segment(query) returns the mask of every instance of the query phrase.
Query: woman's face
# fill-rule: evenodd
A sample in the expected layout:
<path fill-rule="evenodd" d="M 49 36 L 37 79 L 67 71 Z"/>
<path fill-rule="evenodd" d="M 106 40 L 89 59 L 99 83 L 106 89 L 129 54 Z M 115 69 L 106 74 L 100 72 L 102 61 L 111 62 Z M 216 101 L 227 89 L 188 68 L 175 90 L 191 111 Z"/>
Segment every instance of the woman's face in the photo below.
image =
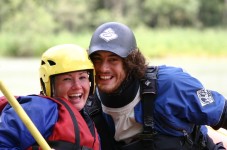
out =
<path fill-rule="evenodd" d="M 84 106 L 87 100 L 89 94 L 90 88 L 90 84 L 88 71 L 74 71 L 76 72 L 72 72 L 56 75 L 54 79 L 54 92 L 53 96 L 56 97 L 67 99 L 69 101 L 78 109 L 76 110 L 81 110 Z"/>

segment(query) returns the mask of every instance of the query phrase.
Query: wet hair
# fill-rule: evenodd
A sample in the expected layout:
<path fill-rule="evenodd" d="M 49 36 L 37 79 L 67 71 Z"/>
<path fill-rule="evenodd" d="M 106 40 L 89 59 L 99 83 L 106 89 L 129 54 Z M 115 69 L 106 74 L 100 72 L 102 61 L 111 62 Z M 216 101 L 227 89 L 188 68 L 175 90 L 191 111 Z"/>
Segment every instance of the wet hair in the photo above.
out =
<path fill-rule="evenodd" d="M 134 78 L 142 79 L 140 78 L 144 77 L 146 69 L 148 65 L 144 56 L 140 51 L 138 48 L 134 50 L 124 59 L 123 60 L 125 69 L 127 70 L 127 74 L 133 77 Z"/>

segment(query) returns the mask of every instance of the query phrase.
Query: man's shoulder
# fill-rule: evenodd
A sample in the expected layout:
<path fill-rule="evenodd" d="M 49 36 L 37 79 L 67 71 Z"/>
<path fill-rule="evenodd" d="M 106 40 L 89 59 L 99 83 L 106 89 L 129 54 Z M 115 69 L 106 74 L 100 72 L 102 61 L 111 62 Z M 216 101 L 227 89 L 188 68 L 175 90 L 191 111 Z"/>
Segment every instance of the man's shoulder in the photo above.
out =
<path fill-rule="evenodd" d="M 145 78 L 154 79 L 158 78 L 157 77 L 158 72 L 159 68 L 159 66 L 148 66 L 146 71 L 145 74 Z"/>
<path fill-rule="evenodd" d="M 171 78 L 171 77 L 177 79 L 177 77 L 182 76 L 189 75 L 183 68 L 179 67 L 172 66 L 160 65 L 162 66 L 158 66 L 158 76 L 160 76 L 164 77 Z"/>

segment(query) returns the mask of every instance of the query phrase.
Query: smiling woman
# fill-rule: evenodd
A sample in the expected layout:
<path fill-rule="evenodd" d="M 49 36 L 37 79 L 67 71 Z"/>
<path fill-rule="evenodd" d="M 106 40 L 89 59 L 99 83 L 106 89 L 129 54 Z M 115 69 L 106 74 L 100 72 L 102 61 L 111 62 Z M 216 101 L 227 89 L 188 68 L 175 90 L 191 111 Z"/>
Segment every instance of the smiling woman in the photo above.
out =
<path fill-rule="evenodd" d="M 12 61 L 1 63 L 1 71 L 8 74 L 1 74 L 5 78 L 10 76 L 16 79 L 13 83 L 9 77 L 7 81 L 11 81 L 11 86 L 14 87 L 19 80 L 18 90 L 21 86 L 31 88 L 32 85 L 37 88 L 41 87 L 42 92 L 39 94 L 36 90 L 28 92 L 25 94 L 12 91 L 12 97 L 15 96 L 20 105 L 29 116 L 33 123 L 39 130 L 51 148 L 58 149 L 82 149 L 80 148 L 99 150 L 99 143 L 98 134 L 92 121 L 88 116 L 84 107 L 89 95 L 94 91 L 94 69 L 85 49 L 75 44 L 64 44 L 51 47 L 44 52 L 38 62 L 36 67 L 27 61 Z M 15 110 L 18 110 L 10 106 L 5 104 L 0 116 L 1 120 L 0 131 L 0 149 L 40 149 L 36 143 L 35 145 L 35 140 L 26 129 L 25 124 L 18 118 Z M 7 102 L 8 97 L 0 97 L 1 102 Z M 37 72 L 32 72 L 30 75 L 27 71 L 36 68 Z M 38 85 L 34 86 L 30 81 L 37 81 Z M 37 77 L 37 78 L 30 79 L 26 76 Z M 10 68 L 6 67 L 6 65 L 11 64 Z M 11 124 L 9 129 L 9 126 L 10 121 L 15 123 Z M 24 68 L 27 64 L 28 68 Z M 1 80 L 5 80 L 1 76 Z"/>

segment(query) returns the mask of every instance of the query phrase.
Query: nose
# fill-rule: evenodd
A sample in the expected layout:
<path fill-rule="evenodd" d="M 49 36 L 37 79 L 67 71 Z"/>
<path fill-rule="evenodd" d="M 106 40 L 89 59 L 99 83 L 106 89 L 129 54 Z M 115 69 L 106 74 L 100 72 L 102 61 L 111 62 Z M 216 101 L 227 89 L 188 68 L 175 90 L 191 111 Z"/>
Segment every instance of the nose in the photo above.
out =
<path fill-rule="evenodd" d="M 73 83 L 72 84 L 72 89 L 77 89 L 81 88 L 81 84 L 79 80 L 75 79 Z"/>
<path fill-rule="evenodd" d="M 107 61 L 103 61 L 98 68 L 101 72 L 105 72 L 109 70 L 109 63 L 108 65 Z"/>

